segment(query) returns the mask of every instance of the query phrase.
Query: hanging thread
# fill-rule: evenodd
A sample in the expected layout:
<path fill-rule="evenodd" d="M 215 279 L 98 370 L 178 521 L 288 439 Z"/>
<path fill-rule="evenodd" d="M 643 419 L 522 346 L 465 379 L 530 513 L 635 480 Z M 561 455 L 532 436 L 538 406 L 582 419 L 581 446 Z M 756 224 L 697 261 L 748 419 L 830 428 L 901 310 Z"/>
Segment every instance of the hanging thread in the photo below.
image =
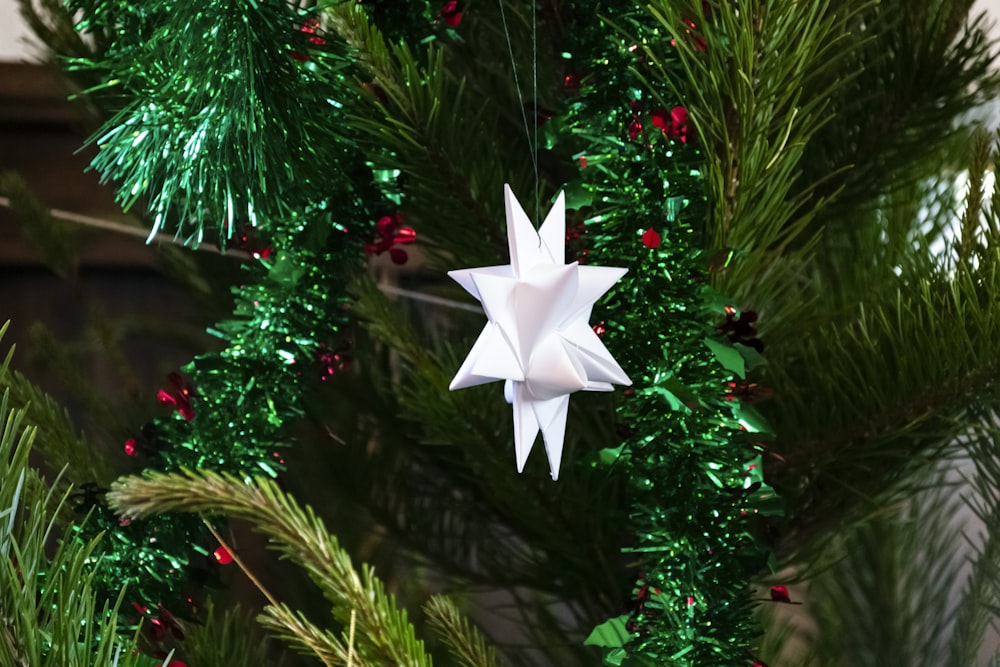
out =
<path fill-rule="evenodd" d="M 532 14 L 531 18 L 532 34 L 532 60 L 533 68 L 532 73 L 533 95 L 533 122 L 534 138 L 532 146 L 533 152 L 533 162 L 535 173 L 535 220 L 538 225 L 539 211 L 540 183 L 538 164 L 538 130 L 539 126 L 537 68 L 538 61 L 537 56 L 537 0 L 531 0 L 531 6 Z"/>
<path fill-rule="evenodd" d="M 536 16 L 537 8 L 535 0 L 531 1 L 532 55 L 532 81 L 534 125 L 534 133 L 529 127 L 526 108 L 519 80 L 517 64 L 514 55 L 511 38 L 504 7 L 504 0 L 497 0 L 513 72 L 514 80 L 526 136 L 528 142 L 535 179 L 535 225 L 538 226 L 539 209 L 540 181 L 538 163 L 538 131 L 537 66 L 537 23 Z"/>

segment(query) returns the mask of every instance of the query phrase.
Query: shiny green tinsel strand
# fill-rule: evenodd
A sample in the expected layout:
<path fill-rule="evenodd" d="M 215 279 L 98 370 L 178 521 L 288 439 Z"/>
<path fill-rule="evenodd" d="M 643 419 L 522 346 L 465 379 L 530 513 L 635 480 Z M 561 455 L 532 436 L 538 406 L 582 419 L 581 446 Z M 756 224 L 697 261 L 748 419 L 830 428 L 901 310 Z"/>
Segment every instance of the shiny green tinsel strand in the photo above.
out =
<path fill-rule="evenodd" d="M 74 7 L 80 12 L 79 29 L 86 32 L 113 27 L 117 36 L 103 60 L 73 63 L 76 68 L 103 71 L 109 79 L 104 93 L 117 95 L 125 105 L 91 140 L 100 149 L 92 165 L 105 180 L 118 183 L 118 199 L 126 209 L 144 197 L 154 231 L 169 230 L 190 243 L 219 240 L 224 246 L 242 224 L 265 227 L 304 208 L 324 189 L 328 175 L 317 165 L 334 165 L 342 156 L 342 144 L 347 141 L 336 121 L 345 102 L 339 95 L 348 89 L 317 84 L 317 72 L 324 69 L 334 79 L 348 63 L 334 41 L 323 38 L 313 15 L 281 0 L 250 3 L 234 0 L 217 0 L 210 3 L 154 1 L 135 9 L 131 3 L 79 0 Z"/>
<path fill-rule="evenodd" d="M 722 300 L 707 287 L 708 260 L 698 249 L 702 241 L 694 226 L 705 214 L 704 190 L 699 171 L 701 156 L 694 134 L 670 124 L 679 101 L 663 91 L 652 91 L 636 71 L 642 72 L 640 41 L 663 38 L 646 28 L 647 18 L 640 9 L 624 7 L 608 16 L 629 38 L 584 32 L 577 48 L 591 59 L 579 67 L 600 74 L 599 85 L 588 86 L 569 116 L 578 133 L 592 140 L 580 149 L 580 181 L 569 185 L 571 191 L 587 193 L 580 201 L 593 247 L 586 260 L 605 265 L 627 266 L 630 270 L 605 305 L 606 343 L 635 381 L 617 414 L 630 434 L 619 450 L 616 469 L 629 480 L 629 516 L 639 574 L 634 593 L 634 609 L 626 625 L 633 640 L 605 652 L 608 663 L 734 667 L 748 665 L 758 628 L 752 620 L 749 581 L 767 566 L 769 550 L 753 533 L 752 523 L 773 495 L 763 483 L 753 434 L 742 429 L 741 418 L 751 412 L 726 390 L 727 382 L 740 380 L 719 359 L 738 365 L 739 353 L 714 327 L 723 318 Z"/>

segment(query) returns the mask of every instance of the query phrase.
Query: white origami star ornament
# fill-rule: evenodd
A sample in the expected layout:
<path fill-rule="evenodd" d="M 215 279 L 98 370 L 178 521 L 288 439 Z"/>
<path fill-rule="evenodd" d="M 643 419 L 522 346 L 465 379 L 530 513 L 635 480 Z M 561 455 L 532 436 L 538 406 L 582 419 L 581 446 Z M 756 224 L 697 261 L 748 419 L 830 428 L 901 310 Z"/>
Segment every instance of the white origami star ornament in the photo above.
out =
<path fill-rule="evenodd" d="M 513 405 L 517 470 L 521 472 L 539 431 L 541 431 L 553 480 L 558 478 L 570 394 L 577 391 L 612 391 L 612 384 L 632 383 L 588 323 L 594 303 L 626 273 L 626 268 L 580 266 L 577 262 L 565 263 L 565 196 L 561 193 L 537 233 L 509 186 L 505 185 L 506 220 L 511 264 L 452 271 L 448 274 L 481 303 L 489 321 L 450 385 L 452 390 L 505 379 L 505 395 Z"/>

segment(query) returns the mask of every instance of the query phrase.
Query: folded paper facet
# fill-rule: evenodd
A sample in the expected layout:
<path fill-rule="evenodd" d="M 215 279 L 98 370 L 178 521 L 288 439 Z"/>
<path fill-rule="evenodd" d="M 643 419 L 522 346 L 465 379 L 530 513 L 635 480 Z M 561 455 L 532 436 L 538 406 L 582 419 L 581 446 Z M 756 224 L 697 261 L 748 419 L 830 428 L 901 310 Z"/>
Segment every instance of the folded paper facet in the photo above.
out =
<path fill-rule="evenodd" d="M 610 391 L 613 384 L 631 384 L 629 379 L 588 323 L 594 303 L 627 272 L 624 268 L 581 266 L 576 262 L 565 264 L 565 196 L 561 193 L 537 233 L 509 187 L 505 185 L 507 228 L 511 261 L 509 265 L 449 271 L 449 275 L 481 303 L 489 321 L 450 385 L 451 390 L 502 380 L 506 381 L 505 393 L 513 404 L 516 462 L 521 472 L 535 440 L 541 430 L 553 479 L 558 478 L 570 394 L 576 391 Z"/>

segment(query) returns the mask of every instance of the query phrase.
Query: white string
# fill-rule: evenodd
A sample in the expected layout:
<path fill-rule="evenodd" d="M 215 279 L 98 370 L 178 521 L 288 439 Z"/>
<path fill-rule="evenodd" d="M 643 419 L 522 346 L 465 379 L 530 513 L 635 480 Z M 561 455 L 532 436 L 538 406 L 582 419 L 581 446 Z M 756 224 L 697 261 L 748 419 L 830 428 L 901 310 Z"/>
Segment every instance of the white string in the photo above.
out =
<path fill-rule="evenodd" d="M 462 310 L 472 312 L 481 315 L 483 311 L 482 307 L 456 301 L 449 299 L 402 288 L 389 284 L 380 284 L 378 285 L 380 290 L 388 294 L 392 294 L 413 300 L 441 306 L 457 310 Z"/>
<path fill-rule="evenodd" d="M 81 225 L 86 227 L 118 233 L 144 239 L 147 235 L 144 229 L 126 224 L 56 209 L 49 209 L 48 214 L 53 218 Z M 482 314 L 482 307 L 402 288 L 387 284 L 379 284 L 379 288 L 384 292 L 413 300 L 458 310 L 462 310 Z M 244 251 L 230 248 L 225 251 L 226 256 L 242 259 L 250 259 L 251 255 Z M 181 244 L 178 240 L 166 234 L 157 234 L 156 240 L 172 244 Z M 203 243 L 194 248 L 201 251 L 221 252 L 218 247 L 211 244 Z M 0 206 L 11 208 L 10 198 L 0 196 Z"/>
<path fill-rule="evenodd" d="M 512 47 L 511 37 L 506 18 L 504 7 L 504 0 L 497 0 L 500 12 L 513 72 L 514 80 L 531 157 L 535 178 L 535 224 L 538 224 L 537 220 L 539 215 L 539 179 L 537 134 L 538 124 L 537 77 L 537 64 L 536 5 L 535 0 L 532 0 L 532 49 L 533 71 L 532 81 L 534 98 L 533 102 L 534 118 L 534 138 L 528 123 L 526 111 L 517 70 L 517 66 Z"/>
<path fill-rule="evenodd" d="M 48 215 L 53 218 L 86 226 L 144 239 L 148 242 L 153 240 L 173 244 L 181 244 L 177 239 L 166 233 L 158 233 L 150 237 L 145 229 L 127 224 L 56 209 L 48 209 Z M 208 243 L 199 243 L 193 248 L 198 250 L 222 253 L 218 246 Z M 0 196 L 0 206 L 12 208 L 10 198 Z M 241 251 L 229 249 L 223 254 L 241 256 Z M 249 257 L 248 253 L 242 253 L 243 256 Z"/>

